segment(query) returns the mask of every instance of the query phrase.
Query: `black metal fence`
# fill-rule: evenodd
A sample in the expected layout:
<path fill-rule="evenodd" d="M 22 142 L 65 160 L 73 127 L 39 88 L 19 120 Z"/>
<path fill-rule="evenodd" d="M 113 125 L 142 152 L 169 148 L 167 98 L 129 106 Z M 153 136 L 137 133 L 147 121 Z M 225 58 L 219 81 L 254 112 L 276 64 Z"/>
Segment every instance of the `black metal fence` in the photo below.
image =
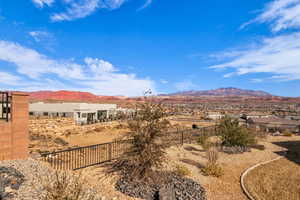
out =
<path fill-rule="evenodd" d="M 0 120 L 4 120 L 9 121 L 11 117 L 11 95 L 7 92 L 0 92 Z"/>
<path fill-rule="evenodd" d="M 84 168 L 104 163 L 121 157 L 128 149 L 132 143 L 132 140 L 122 140 L 113 142 L 94 145 L 69 149 L 55 152 L 47 153 L 42 154 L 42 160 L 49 163 L 54 169 L 63 170 L 75 170 Z M 213 134 L 215 133 L 215 126 L 211 127 L 207 127 L 198 129 L 192 129 L 180 131 L 176 131 L 166 134 L 166 137 L 162 138 L 167 144 L 172 145 L 181 145 L 185 143 L 191 143 L 195 141 L 199 135 L 206 133 Z"/>
<path fill-rule="evenodd" d="M 50 153 L 46 153 L 42 154 L 42 160 L 47 162 L 54 168 L 60 170 L 75 170 L 95 165 L 110 161 L 114 159 L 118 158 L 127 150 L 131 143 L 131 140 L 120 140 L 122 141 L 117 141 L 109 143 L 106 143 L 88 146 L 69 149 Z"/>

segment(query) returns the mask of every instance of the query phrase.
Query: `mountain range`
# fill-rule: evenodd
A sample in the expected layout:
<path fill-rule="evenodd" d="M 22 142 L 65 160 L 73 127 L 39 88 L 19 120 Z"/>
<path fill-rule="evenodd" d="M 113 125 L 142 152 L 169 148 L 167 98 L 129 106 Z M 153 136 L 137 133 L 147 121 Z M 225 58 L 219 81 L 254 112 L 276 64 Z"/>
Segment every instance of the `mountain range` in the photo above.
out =
<path fill-rule="evenodd" d="M 118 100 L 122 99 L 122 97 L 108 96 L 98 96 L 94 94 L 88 92 L 72 91 L 60 90 L 62 91 L 45 91 L 29 92 L 30 98 L 33 101 L 44 101 L 48 100 L 61 101 L 67 101 L 86 102 L 92 102 L 103 101 Z"/>
<path fill-rule="evenodd" d="M 44 101 L 48 100 L 59 101 L 67 101 L 88 102 L 110 101 L 123 100 L 130 100 L 131 98 L 122 97 L 118 96 L 99 96 L 88 92 L 70 91 L 63 90 L 61 91 L 45 91 L 29 92 L 30 98 L 33 101 Z M 195 97 L 199 97 L 203 96 L 208 97 L 263 97 L 275 97 L 268 93 L 263 91 L 251 90 L 247 90 L 230 87 L 228 88 L 221 88 L 213 90 L 197 91 L 186 91 L 168 94 L 162 94 L 157 96 L 161 97 L 165 97 L 167 96 L 173 98 L 180 96 Z"/>
<path fill-rule="evenodd" d="M 222 96 L 226 97 L 230 96 L 247 97 L 247 96 L 252 97 L 270 97 L 274 96 L 269 93 L 263 91 L 257 90 L 248 90 L 231 87 L 227 87 L 229 88 L 221 88 L 212 90 L 196 91 L 185 91 L 163 95 L 161 96 L 188 96 L 192 97 L 211 96 Z"/>

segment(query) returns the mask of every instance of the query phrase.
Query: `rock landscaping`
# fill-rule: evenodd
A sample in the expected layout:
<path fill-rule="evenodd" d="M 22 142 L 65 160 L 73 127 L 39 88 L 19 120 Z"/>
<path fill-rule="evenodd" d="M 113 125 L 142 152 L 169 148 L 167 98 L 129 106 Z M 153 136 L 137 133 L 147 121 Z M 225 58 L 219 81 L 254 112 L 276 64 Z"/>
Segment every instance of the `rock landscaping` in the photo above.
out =
<path fill-rule="evenodd" d="M 24 175 L 22 174 L 14 168 L 10 167 L 0 167 L 0 199 L 2 200 L 12 198 L 14 197 L 21 185 L 24 181 Z"/>
<path fill-rule="evenodd" d="M 169 188 L 170 191 L 173 191 L 175 198 L 174 200 L 206 200 L 206 194 L 204 188 L 199 184 L 191 179 L 182 177 L 173 174 L 168 176 L 168 180 L 165 184 L 161 185 L 155 184 L 146 184 L 136 181 L 128 180 L 128 178 L 124 177 L 118 180 L 116 184 L 116 189 L 129 196 L 148 200 L 163 199 L 163 192 L 165 188 Z"/>
<path fill-rule="evenodd" d="M 225 146 L 221 146 L 220 148 L 220 152 L 221 151 L 228 154 L 240 154 L 246 152 L 251 152 L 251 148 L 250 147 L 242 146 L 235 146 L 229 147 Z"/>
<path fill-rule="evenodd" d="M 48 182 L 44 183 L 41 180 L 45 177 L 53 176 L 50 174 L 54 174 L 54 170 L 53 170 L 46 165 L 40 163 L 31 159 L 23 160 L 1 161 L 0 164 L 0 200 L 38 200 L 43 199 L 43 196 L 45 196 L 45 189 L 44 187 Z M 97 191 L 91 188 L 87 187 L 86 190 L 89 195 L 93 194 L 97 197 L 93 200 L 101 200 L 105 199 L 102 196 L 98 195 Z M 50 185 L 56 181 L 51 179 L 49 183 Z M 87 198 L 82 198 L 82 200 L 89 199 Z M 105 200 L 110 200 L 106 198 Z M 69 175 L 72 176 L 72 174 Z"/>

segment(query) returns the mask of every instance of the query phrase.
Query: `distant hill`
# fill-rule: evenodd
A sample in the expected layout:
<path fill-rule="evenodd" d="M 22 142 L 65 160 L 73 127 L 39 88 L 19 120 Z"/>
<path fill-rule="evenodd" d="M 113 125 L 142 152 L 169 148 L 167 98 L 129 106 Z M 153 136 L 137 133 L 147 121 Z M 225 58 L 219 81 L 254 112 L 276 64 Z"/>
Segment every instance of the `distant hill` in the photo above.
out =
<path fill-rule="evenodd" d="M 225 96 L 223 97 L 230 96 L 238 96 L 242 97 L 246 96 L 253 97 L 270 97 L 274 96 L 269 93 L 263 91 L 255 90 L 246 90 L 237 88 L 229 87 L 227 88 L 221 88 L 213 90 L 197 91 L 186 91 L 168 94 L 162 95 L 163 96 L 189 96 L 193 97 L 208 96 Z"/>
<path fill-rule="evenodd" d="M 88 92 L 71 91 L 67 91 L 63 90 L 61 91 L 45 91 L 29 92 L 30 98 L 31 100 L 36 101 L 44 101 L 48 100 L 61 101 L 72 101 L 79 102 L 77 101 L 84 102 L 93 102 L 102 101 L 115 100 L 119 100 L 122 98 L 110 96 L 98 96 Z"/>

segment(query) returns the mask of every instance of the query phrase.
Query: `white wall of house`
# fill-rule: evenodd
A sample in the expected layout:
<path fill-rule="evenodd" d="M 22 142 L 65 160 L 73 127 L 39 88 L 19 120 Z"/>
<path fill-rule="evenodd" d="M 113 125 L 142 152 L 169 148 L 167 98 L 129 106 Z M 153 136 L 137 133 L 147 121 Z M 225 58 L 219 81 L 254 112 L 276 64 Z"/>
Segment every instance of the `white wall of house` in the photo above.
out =
<path fill-rule="evenodd" d="M 62 114 L 68 117 L 73 117 L 76 123 L 83 123 L 87 122 L 88 116 L 90 114 L 94 115 L 94 120 L 97 120 L 97 115 L 98 111 L 104 111 L 106 114 L 106 118 L 107 118 L 111 115 L 115 114 L 117 109 L 117 105 L 115 104 L 99 104 L 79 103 L 46 103 L 40 102 L 36 103 L 31 103 L 29 106 L 29 112 L 33 114 L 35 116 L 41 116 L 45 114 L 46 113 L 49 115 L 56 116 L 58 113 L 60 117 Z"/>

